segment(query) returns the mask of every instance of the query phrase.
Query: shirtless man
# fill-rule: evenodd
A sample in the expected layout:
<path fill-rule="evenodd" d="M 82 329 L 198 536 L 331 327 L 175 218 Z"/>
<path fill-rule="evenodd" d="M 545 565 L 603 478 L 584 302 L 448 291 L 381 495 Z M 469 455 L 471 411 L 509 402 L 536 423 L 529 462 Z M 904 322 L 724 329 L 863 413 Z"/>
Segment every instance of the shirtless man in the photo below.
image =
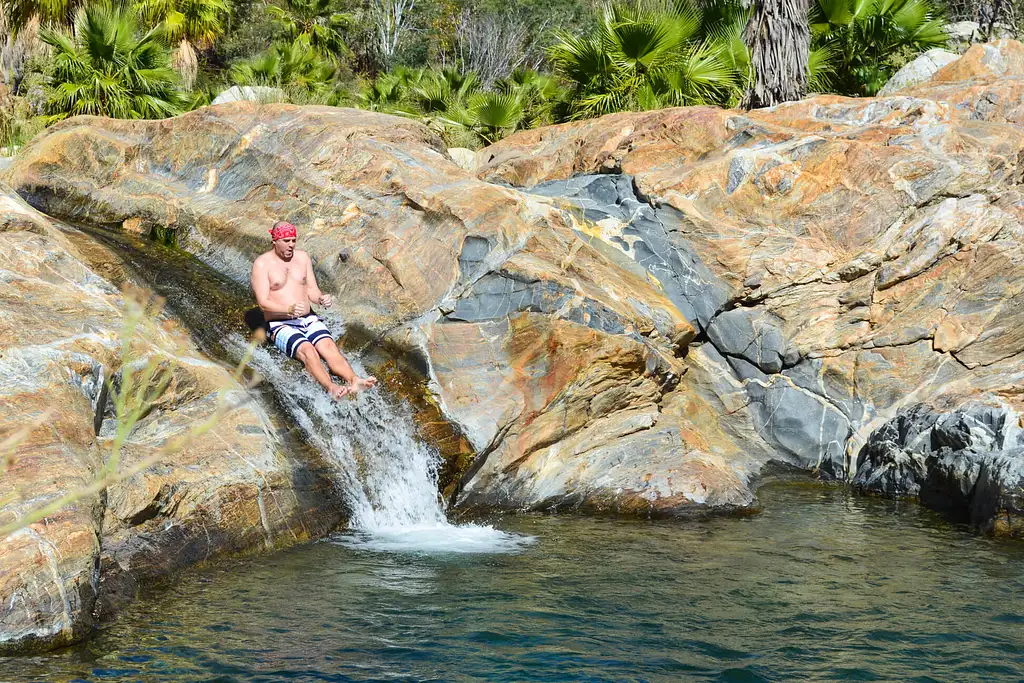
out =
<path fill-rule="evenodd" d="M 299 359 L 315 380 L 325 388 L 334 399 L 372 387 L 378 382 L 374 377 L 361 378 L 357 376 L 341 353 L 327 328 L 310 309 L 311 302 L 329 308 L 333 303 L 332 297 L 321 292 L 317 284 L 309 255 L 304 251 L 295 249 L 297 234 L 296 227 L 279 220 L 270 231 L 273 242 L 273 249 L 261 255 L 254 262 L 251 275 L 251 285 L 268 326 L 269 334 L 276 347 L 290 357 Z M 331 372 L 346 382 L 344 386 L 333 382 L 322 361 L 326 361 Z"/>

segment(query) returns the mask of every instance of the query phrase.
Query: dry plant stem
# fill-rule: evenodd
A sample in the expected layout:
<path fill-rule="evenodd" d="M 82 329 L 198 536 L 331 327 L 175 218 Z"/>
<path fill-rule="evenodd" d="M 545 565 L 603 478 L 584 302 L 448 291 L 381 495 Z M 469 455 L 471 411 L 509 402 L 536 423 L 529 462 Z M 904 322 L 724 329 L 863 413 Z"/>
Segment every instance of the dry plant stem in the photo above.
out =
<path fill-rule="evenodd" d="M 130 294 L 126 299 L 126 312 L 121 334 L 121 355 L 122 361 L 120 385 L 116 389 L 108 378 L 108 390 L 113 399 L 117 428 L 111 443 L 109 455 L 90 483 L 84 487 L 70 492 L 49 504 L 39 507 L 0 527 L 0 541 L 21 528 L 43 520 L 81 499 L 98 494 L 113 484 L 136 475 L 189 445 L 218 424 L 225 415 L 252 400 L 248 396 L 234 403 L 227 402 L 228 387 L 220 390 L 215 411 L 209 418 L 180 436 L 169 440 L 154 453 L 128 468 L 119 469 L 121 450 L 134 428 L 166 390 L 173 376 L 170 364 L 151 358 L 140 371 L 133 367 L 131 341 L 140 322 L 147 317 L 155 317 L 162 305 L 158 299 L 149 309 Z M 0 476 L 11 464 L 14 449 L 50 417 L 49 410 L 32 423 L 23 427 L 0 443 Z M 242 384 L 243 374 L 252 356 L 255 345 L 251 343 L 230 376 L 247 390 L 257 383 Z M 0 507 L 24 496 L 19 492 L 0 500 Z"/>

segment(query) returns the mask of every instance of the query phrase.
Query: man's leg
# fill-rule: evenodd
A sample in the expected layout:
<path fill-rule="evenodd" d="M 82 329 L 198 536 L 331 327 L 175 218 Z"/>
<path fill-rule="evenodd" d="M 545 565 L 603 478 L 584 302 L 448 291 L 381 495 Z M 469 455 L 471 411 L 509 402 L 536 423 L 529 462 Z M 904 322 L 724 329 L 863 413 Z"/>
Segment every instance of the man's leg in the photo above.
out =
<path fill-rule="evenodd" d="M 373 386 L 378 382 L 375 377 L 362 378 L 358 377 L 340 351 L 332 338 L 325 337 L 315 342 L 315 349 L 319 356 L 326 362 L 332 373 L 346 381 L 353 389 L 359 391 Z"/>
<path fill-rule="evenodd" d="M 321 357 L 314 345 L 308 342 L 302 342 L 295 353 L 295 357 L 303 363 L 306 369 L 318 383 L 322 385 L 334 399 L 339 399 L 350 392 L 352 388 L 334 384 L 321 361 Z"/>

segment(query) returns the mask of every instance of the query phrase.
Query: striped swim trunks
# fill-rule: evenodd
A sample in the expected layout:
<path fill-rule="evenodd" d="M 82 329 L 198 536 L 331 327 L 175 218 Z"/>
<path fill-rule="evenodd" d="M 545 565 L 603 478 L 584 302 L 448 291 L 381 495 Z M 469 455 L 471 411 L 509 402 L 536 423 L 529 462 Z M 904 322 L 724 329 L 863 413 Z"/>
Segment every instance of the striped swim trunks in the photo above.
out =
<path fill-rule="evenodd" d="M 271 337 L 276 347 L 291 358 L 295 358 L 297 350 L 303 343 L 308 342 L 315 345 L 320 340 L 326 338 L 333 338 L 330 332 L 317 315 L 311 313 L 299 318 L 268 321 L 268 327 Z"/>

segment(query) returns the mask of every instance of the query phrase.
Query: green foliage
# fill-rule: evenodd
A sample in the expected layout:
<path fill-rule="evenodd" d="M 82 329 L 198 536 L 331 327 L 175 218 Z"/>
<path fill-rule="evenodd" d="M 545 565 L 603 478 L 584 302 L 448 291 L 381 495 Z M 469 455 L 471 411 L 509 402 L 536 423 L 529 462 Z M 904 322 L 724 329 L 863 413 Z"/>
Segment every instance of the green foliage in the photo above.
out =
<path fill-rule="evenodd" d="M 945 45 L 947 41 L 939 11 L 929 0 L 812 0 L 810 21 L 814 48 L 829 51 L 828 58 L 818 61 L 829 63 L 832 72 L 825 81 L 839 93 L 850 95 L 875 95 L 908 55 Z"/>
<path fill-rule="evenodd" d="M 554 122 L 553 110 L 565 97 L 565 91 L 553 77 L 530 70 L 520 70 L 495 83 L 493 88 L 483 89 L 476 75 L 449 68 L 437 70 L 400 67 L 366 84 L 357 97 L 357 104 L 364 108 L 418 119 L 454 146 L 475 146 L 492 143 L 516 130 Z"/>
<path fill-rule="evenodd" d="M 664 106 L 700 104 L 725 104 L 735 100 L 740 92 L 747 58 L 741 41 L 736 41 L 738 25 L 705 25 L 703 12 L 697 5 L 681 0 L 675 7 L 658 7 L 639 4 L 615 4 L 605 9 L 595 33 L 579 37 L 563 31 L 549 51 L 549 56 L 557 71 L 575 86 L 568 108 L 571 118 L 584 118 L 617 111 L 633 111 Z"/>
<path fill-rule="evenodd" d="M 483 91 L 474 94 L 469 100 L 467 110 L 469 127 L 477 133 L 484 142 L 491 144 L 517 129 L 524 118 L 523 102 L 516 91 L 505 92 Z"/>
<path fill-rule="evenodd" d="M 134 4 L 135 10 L 151 25 L 162 24 L 162 28 L 167 40 L 173 44 L 183 39 L 202 48 L 209 48 L 224 31 L 225 26 L 224 22 L 230 10 L 225 0 L 137 0 Z"/>
<path fill-rule="evenodd" d="M 301 36 L 306 36 L 311 46 L 325 55 L 349 55 L 349 51 L 340 32 L 351 24 L 351 15 L 332 11 L 332 0 L 286 0 L 281 5 L 271 4 L 267 5 L 266 10 L 271 19 L 281 28 L 289 40 L 294 40 Z"/>
<path fill-rule="evenodd" d="M 735 106 L 750 79 L 751 63 L 743 33 L 752 10 L 740 0 L 616 0 L 595 10 L 594 0 L 420 0 L 406 4 L 409 22 L 388 62 L 401 65 L 379 75 L 376 16 L 366 0 L 122 0 L 131 10 L 119 10 L 105 0 L 0 0 L 0 26 L 25 27 L 32 16 L 41 16 L 47 50 L 15 75 L 16 95 L 33 79 L 47 78 L 46 108 L 51 120 L 82 113 L 128 118 L 167 116 L 206 105 L 228 84 L 267 86 L 284 91 L 284 98 L 297 103 L 349 104 L 421 120 L 450 144 L 473 146 L 491 143 L 513 131 L 614 112 L 699 104 Z M 925 50 L 945 43 L 937 0 L 810 0 L 812 47 L 809 61 L 810 91 L 873 95 L 898 67 Z M 0 142 L 31 137 L 31 117 L 0 117 Z M 34 24 L 23 35 L 35 36 Z"/>
<path fill-rule="evenodd" d="M 177 74 L 170 67 L 169 50 L 160 31 L 154 28 L 142 33 L 138 28 L 133 13 L 107 4 L 95 4 L 78 10 L 72 31 L 41 29 L 40 38 L 53 49 L 52 90 L 47 105 L 52 120 L 59 120 L 71 115 L 86 114 L 132 119 L 169 117 L 181 113 L 183 102 Z"/>
<path fill-rule="evenodd" d="M 325 95 L 332 89 L 337 68 L 332 62 L 312 46 L 310 36 L 306 34 L 300 34 L 290 42 L 279 42 L 257 57 L 235 63 L 230 70 L 231 81 L 239 85 L 253 85 L 279 88 L 289 94 L 314 95 Z"/>

